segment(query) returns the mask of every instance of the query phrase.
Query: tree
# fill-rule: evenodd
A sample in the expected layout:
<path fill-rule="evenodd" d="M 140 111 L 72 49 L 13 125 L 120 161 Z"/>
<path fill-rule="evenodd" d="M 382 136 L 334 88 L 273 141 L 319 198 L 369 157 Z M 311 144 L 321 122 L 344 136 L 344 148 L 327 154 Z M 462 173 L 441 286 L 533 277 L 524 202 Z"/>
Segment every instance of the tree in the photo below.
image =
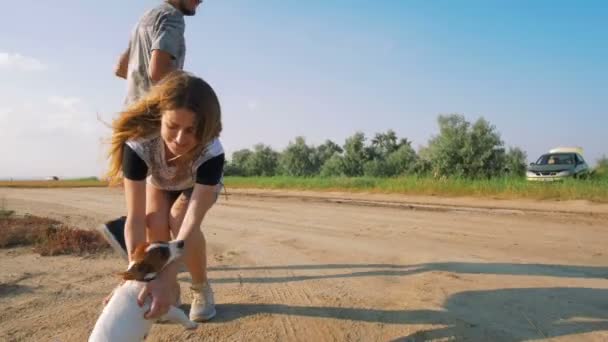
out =
<path fill-rule="evenodd" d="M 278 162 L 279 154 L 270 147 L 263 144 L 258 144 L 254 146 L 254 150 L 251 156 L 247 160 L 245 169 L 250 172 L 250 175 L 259 176 L 273 176 L 276 174 Z"/>
<path fill-rule="evenodd" d="M 399 142 L 398 144 L 396 133 L 392 130 L 389 129 L 386 133 L 377 133 L 374 137 L 371 142 L 371 147 L 373 151 L 373 156 L 385 158 L 391 153 L 395 151 L 399 148 Z"/>
<path fill-rule="evenodd" d="M 252 150 L 246 149 L 240 149 L 242 150 L 235 151 L 232 155 L 232 161 L 228 163 L 226 173 L 227 175 L 246 176 L 252 176 L 252 171 L 248 167 L 248 162 L 253 154 Z"/>
<path fill-rule="evenodd" d="M 478 119 L 473 126 L 461 115 L 454 114 L 445 116 L 440 114 L 438 121 L 440 133 L 429 141 L 427 151 L 433 175 L 437 177 L 444 176 L 453 176 L 471 178 L 489 177 L 498 175 L 503 172 L 505 163 L 503 143 L 495 127 L 491 125 L 483 118 Z"/>
<path fill-rule="evenodd" d="M 414 172 L 417 157 L 415 152 L 408 141 L 405 139 L 401 141 L 404 143 L 385 157 L 378 156 L 376 159 L 365 162 L 364 167 L 364 173 L 366 176 L 377 177 L 393 177 Z"/>
<path fill-rule="evenodd" d="M 507 153 L 505 157 L 505 168 L 508 175 L 520 177 L 526 176 L 525 175 L 527 167 L 527 155 L 524 151 L 519 148 L 515 147 L 511 147 Z"/>
<path fill-rule="evenodd" d="M 322 144 L 317 147 L 316 150 L 317 159 L 319 164 L 321 168 L 329 158 L 330 159 L 335 153 L 342 154 L 343 150 L 339 145 L 328 139 Z"/>
<path fill-rule="evenodd" d="M 411 142 L 406 140 L 402 140 L 402 142 L 398 148 L 387 156 L 386 160 L 387 166 L 389 170 L 390 176 L 396 176 L 400 175 L 409 174 L 415 172 L 416 163 L 418 158 L 415 151 L 411 146 Z"/>
<path fill-rule="evenodd" d="M 321 168 L 320 175 L 324 177 L 330 177 L 343 176 L 345 175 L 344 168 L 344 158 L 337 152 L 325 161 Z"/>
<path fill-rule="evenodd" d="M 281 154 L 279 162 L 282 173 L 283 173 L 289 176 L 311 176 L 317 174 L 320 168 L 320 163 L 315 148 L 308 146 L 305 141 L 305 137 L 296 137 L 295 142 L 290 142 L 286 149 Z"/>
<path fill-rule="evenodd" d="M 474 124 L 470 132 L 464 160 L 465 177 L 472 178 L 482 177 L 487 178 L 503 174 L 505 165 L 505 151 L 499 133 L 495 131 L 495 127 L 483 118 L 479 118 Z"/>
<path fill-rule="evenodd" d="M 227 160 L 224 165 L 223 174 L 226 176 L 245 176 L 244 172 L 237 167 L 235 166 L 233 162 Z"/>
<path fill-rule="evenodd" d="M 344 167 L 343 171 L 345 175 L 350 177 L 363 175 L 363 165 L 366 160 L 365 149 L 365 135 L 361 132 L 357 132 L 352 136 L 346 139 L 344 147 L 343 167 Z"/>
<path fill-rule="evenodd" d="M 391 171 L 388 167 L 385 159 L 377 158 L 372 160 L 366 161 L 363 166 L 363 175 L 370 177 L 389 177 L 393 175 Z"/>

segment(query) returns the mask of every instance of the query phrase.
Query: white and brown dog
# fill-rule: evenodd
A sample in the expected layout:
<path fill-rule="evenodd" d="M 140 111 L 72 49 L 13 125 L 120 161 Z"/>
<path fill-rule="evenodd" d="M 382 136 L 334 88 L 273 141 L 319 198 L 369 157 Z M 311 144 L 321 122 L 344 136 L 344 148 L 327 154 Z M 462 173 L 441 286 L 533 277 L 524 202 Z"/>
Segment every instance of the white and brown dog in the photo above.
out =
<path fill-rule="evenodd" d="M 137 247 L 132 254 L 132 260 L 126 272 L 120 274 L 125 282 L 114 290 L 111 298 L 102 311 L 89 338 L 89 342 L 123 342 L 141 341 L 146 337 L 152 325 L 153 321 L 144 318 L 144 313 L 148 311 L 152 302 L 148 297 L 142 307 L 138 305 L 137 298 L 145 283 L 155 278 L 160 271 L 171 262 L 183 254 L 184 241 L 166 242 L 146 243 Z M 175 306 L 171 306 L 169 311 L 160 319 L 181 324 L 186 328 L 191 329 L 196 328 L 197 324 L 189 319 L 183 311 Z"/>

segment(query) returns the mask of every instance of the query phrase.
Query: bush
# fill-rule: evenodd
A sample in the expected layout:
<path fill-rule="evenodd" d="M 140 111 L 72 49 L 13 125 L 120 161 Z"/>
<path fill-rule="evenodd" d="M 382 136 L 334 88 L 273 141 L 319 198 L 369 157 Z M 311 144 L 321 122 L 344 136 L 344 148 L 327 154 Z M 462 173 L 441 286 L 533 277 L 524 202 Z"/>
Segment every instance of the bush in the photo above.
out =
<path fill-rule="evenodd" d="M 21 217 L 11 215 L 7 217 L 0 218 L 0 248 L 7 248 L 21 246 L 33 246 L 34 251 L 43 256 L 48 256 L 66 254 L 75 254 L 79 255 L 96 253 L 108 249 L 110 247 L 102 237 L 97 232 L 86 230 L 68 228 L 60 222 L 52 219 L 28 215 Z"/>
<path fill-rule="evenodd" d="M 596 178 L 604 179 L 608 179 L 608 157 L 604 156 L 598 160 L 596 166 L 593 171 L 593 177 Z"/>
<path fill-rule="evenodd" d="M 290 142 L 286 149 L 281 154 L 279 160 L 280 168 L 283 174 L 289 176 L 312 176 L 319 173 L 320 164 L 316 152 L 315 148 L 307 145 L 304 137 L 296 137 L 295 142 Z"/>
<path fill-rule="evenodd" d="M 368 159 L 366 155 L 365 144 L 366 139 L 364 133 L 358 132 L 346 139 L 344 147 L 344 155 L 342 161 L 344 175 L 351 177 L 359 176 L 363 176 L 363 165 Z"/>
<path fill-rule="evenodd" d="M 326 177 L 335 177 L 344 175 L 344 162 L 342 156 L 336 152 L 333 156 L 328 159 L 323 165 L 321 169 L 321 176 Z"/>
<path fill-rule="evenodd" d="M 515 147 L 516 148 L 510 148 L 508 152 L 505 157 L 505 170 L 508 175 L 518 177 L 524 177 L 526 172 L 527 166 L 527 154 L 520 149 Z"/>
<path fill-rule="evenodd" d="M 250 175 L 259 176 L 272 176 L 276 175 L 277 171 L 278 164 L 279 154 L 270 147 L 263 144 L 258 144 L 254 146 L 254 151 L 245 164 L 245 168 Z"/>
<path fill-rule="evenodd" d="M 503 175 L 505 168 L 505 153 L 502 141 L 494 126 L 490 125 L 485 119 L 481 118 L 472 125 L 461 115 L 454 114 L 445 116 L 440 115 L 438 119 L 440 133 L 430 140 L 428 148 L 428 159 L 431 163 L 433 175 L 437 177 L 450 176 L 468 178 L 488 178 Z"/>

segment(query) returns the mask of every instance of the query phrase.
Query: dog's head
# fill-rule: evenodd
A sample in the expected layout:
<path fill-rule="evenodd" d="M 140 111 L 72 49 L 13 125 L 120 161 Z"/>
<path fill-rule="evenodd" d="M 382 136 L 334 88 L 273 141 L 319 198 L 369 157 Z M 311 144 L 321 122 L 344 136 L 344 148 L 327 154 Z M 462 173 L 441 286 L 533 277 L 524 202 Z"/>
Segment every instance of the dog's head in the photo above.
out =
<path fill-rule="evenodd" d="M 162 269 L 171 262 L 183 254 L 184 244 L 184 240 L 174 240 L 176 241 L 163 242 L 144 243 L 136 247 L 132 254 L 131 262 L 128 267 L 127 271 L 118 274 L 125 280 L 149 281 L 155 278 Z"/>

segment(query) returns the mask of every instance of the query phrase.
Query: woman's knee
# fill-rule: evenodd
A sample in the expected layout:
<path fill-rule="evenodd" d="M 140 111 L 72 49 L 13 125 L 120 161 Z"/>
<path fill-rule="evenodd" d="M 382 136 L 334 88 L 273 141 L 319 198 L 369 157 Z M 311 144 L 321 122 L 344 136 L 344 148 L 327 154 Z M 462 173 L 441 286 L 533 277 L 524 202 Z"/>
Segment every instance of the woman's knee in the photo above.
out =
<path fill-rule="evenodd" d="M 161 215 L 157 213 L 150 213 L 146 215 L 146 224 L 148 235 L 151 240 L 169 240 L 169 226 L 168 221 L 166 215 Z"/>

